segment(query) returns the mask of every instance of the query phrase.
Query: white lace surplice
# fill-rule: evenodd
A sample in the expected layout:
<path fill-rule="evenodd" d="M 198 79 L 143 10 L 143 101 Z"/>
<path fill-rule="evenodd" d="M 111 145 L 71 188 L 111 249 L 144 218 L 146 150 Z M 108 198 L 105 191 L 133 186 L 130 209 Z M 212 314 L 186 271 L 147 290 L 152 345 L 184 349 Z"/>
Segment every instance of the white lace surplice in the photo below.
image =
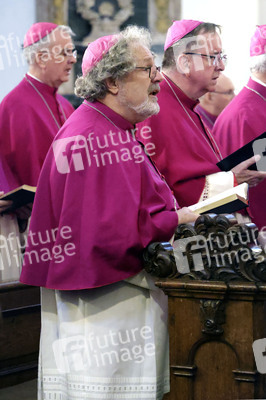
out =
<path fill-rule="evenodd" d="M 161 290 L 154 286 L 153 279 L 142 272 L 134 277 L 105 287 L 80 291 L 57 291 L 42 288 L 42 327 L 40 347 L 38 400 L 56 400 L 107 399 L 124 400 L 128 399 L 147 400 L 161 400 L 164 393 L 169 392 L 169 372 L 167 318 L 167 298 Z"/>

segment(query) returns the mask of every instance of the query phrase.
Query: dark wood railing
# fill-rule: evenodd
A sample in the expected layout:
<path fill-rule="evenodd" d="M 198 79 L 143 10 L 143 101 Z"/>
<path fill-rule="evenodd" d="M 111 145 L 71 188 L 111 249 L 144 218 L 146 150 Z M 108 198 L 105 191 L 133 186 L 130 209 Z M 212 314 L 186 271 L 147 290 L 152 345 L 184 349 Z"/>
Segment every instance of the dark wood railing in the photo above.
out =
<path fill-rule="evenodd" d="M 266 258 L 264 250 L 257 243 L 258 229 L 252 224 L 237 224 L 233 216 L 200 216 L 194 225 L 181 225 L 177 228 L 173 247 L 168 243 L 152 243 L 144 252 L 145 269 L 150 273 L 159 277 L 157 284 L 169 297 L 169 321 L 171 388 L 170 394 L 164 400 L 215 400 L 266 399 L 266 375 L 257 371 L 252 345 L 255 340 L 266 338 Z"/>

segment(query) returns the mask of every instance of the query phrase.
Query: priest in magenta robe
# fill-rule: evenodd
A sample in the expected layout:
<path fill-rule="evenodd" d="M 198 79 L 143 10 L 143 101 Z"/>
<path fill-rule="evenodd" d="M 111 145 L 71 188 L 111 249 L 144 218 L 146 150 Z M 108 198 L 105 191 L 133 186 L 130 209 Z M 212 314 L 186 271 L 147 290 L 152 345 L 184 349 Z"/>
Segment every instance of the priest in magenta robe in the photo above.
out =
<path fill-rule="evenodd" d="M 217 139 L 221 144 L 224 156 L 227 156 L 258 136 L 266 131 L 266 25 L 261 25 L 256 27 L 255 32 L 251 40 L 250 51 L 250 55 L 251 75 L 246 85 L 218 118 L 215 124 L 213 133 Z M 257 186 L 250 189 L 249 196 L 249 213 L 252 219 L 260 229 L 266 226 L 266 209 L 265 205 L 266 189 L 266 182 L 264 181 Z M 265 236 L 264 240 L 266 243 L 266 233 Z"/>
<path fill-rule="evenodd" d="M 49 151 L 40 176 L 33 211 L 21 278 L 21 282 L 42 287 L 42 324 L 39 366 L 39 399 L 60 396 L 65 399 L 82 398 L 96 398 L 115 399 L 118 392 L 121 400 L 133 397 L 145 400 L 161 400 L 169 388 L 169 373 L 167 327 L 167 298 L 161 290 L 154 285 L 154 280 L 142 270 L 141 253 L 150 242 L 170 240 L 178 223 L 193 221 L 197 217 L 187 209 L 179 209 L 170 189 L 143 149 L 143 145 L 136 140 L 136 123 L 159 111 L 157 96 L 162 78 L 154 62 L 154 57 L 150 50 L 150 35 L 145 29 L 132 26 L 117 35 L 106 36 L 91 43 L 84 54 L 82 65 L 83 76 L 76 80 L 76 94 L 86 100 L 68 119 L 57 135 Z M 140 134 L 147 136 L 145 128 Z"/>
<path fill-rule="evenodd" d="M 231 172 L 221 172 L 215 164 L 223 158 L 219 143 L 212 134 L 195 111 L 195 107 L 199 104 L 199 98 L 206 93 L 215 91 L 218 77 L 225 67 L 226 57 L 222 52 L 222 45 L 219 33 L 220 27 L 215 24 L 192 20 L 182 20 L 173 22 L 167 33 L 164 49 L 165 50 L 162 65 L 162 74 L 164 79 L 160 86 L 160 92 L 157 98 L 161 109 L 159 113 L 142 122 L 139 126 L 146 129 L 145 142 L 148 146 L 150 155 L 160 171 L 164 175 L 180 206 L 188 206 L 211 197 L 244 182 L 250 182 L 254 185 L 264 179 L 265 173 L 247 170 L 248 166 L 254 163 L 254 159 L 247 160 L 237 166 Z"/>
<path fill-rule="evenodd" d="M 23 45 L 25 57 L 29 65 L 28 72 L 22 80 L 2 101 L 0 107 L 0 155 L 9 166 L 18 185 L 26 184 L 36 186 L 41 168 L 48 150 L 56 134 L 64 123 L 74 110 L 71 104 L 62 96 L 57 93 L 59 86 L 69 80 L 71 70 L 73 65 L 76 61 L 73 42 L 70 36 L 74 34 L 69 27 L 45 22 L 41 22 L 32 25 L 25 36 Z"/>

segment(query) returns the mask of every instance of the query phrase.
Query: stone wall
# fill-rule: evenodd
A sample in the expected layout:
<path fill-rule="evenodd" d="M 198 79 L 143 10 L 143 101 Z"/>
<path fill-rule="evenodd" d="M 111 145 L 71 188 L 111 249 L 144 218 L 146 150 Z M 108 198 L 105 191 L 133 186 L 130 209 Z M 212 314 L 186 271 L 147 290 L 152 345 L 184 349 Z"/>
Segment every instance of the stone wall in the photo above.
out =
<path fill-rule="evenodd" d="M 153 45 L 152 49 L 158 56 L 156 62 L 159 66 L 162 58 L 165 36 L 168 28 L 174 19 L 179 19 L 181 14 L 181 0 L 110 0 L 106 1 L 102 0 L 36 0 L 37 12 L 37 21 L 49 21 L 61 24 L 66 24 L 70 26 L 75 33 L 74 41 L 78 52 L 78 61 L 74 68 L 71 79 L 65 84 L 60 87 L 60 92 L 67 97 L 77 107 L 80 102 L 73 94 L 73 90 L 75 77 L 81 73 L 81 61 L 83 53 L 88 43 L 102 36 L 118 32 L 128 25 L 134 24 L 148 28 L 151 32 L 153 41 Z"/>

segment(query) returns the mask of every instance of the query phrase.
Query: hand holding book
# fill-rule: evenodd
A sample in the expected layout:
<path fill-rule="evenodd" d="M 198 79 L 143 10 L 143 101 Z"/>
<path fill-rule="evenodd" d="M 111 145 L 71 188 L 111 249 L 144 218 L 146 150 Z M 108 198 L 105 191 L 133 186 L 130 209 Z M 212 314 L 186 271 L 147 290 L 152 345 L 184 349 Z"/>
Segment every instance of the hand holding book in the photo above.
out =
<path fill-rule="evenodd" d="M 264 156 L 265 148 L 265 144 L 263 147 L 263 143 L 265 143 L 266 135 L 266 131 L 260 135 L 243 146 L 216 164 L 223 171 L 232 171 L 235 175 L 238 185 L 244 182 L 248 183 L 250 187 L 255 186 L 259 183 L 266 178 L 266 172 L 258 171 L 258 166 L 257 162 Z"/>
<path fill-rule="evenodd" d="M 188 207 L 185 207 L 178 209 L 177 213 L 178 215 L 178 224 L 184 224 L 188 223 L 193 222 L 199 217 L 199 213 L 195 212 Z"/>
<path fill-rule="evenodd" d="M 248 186 L 245 182 L 243 184 L 236 186 L 210 198 L 206 200 L 197 203 L 188 207 L 191 211 L 197 213 L 202 214 L 206 213 L 225 214 L 230 214 L 234 212 L 238 211 L 248 206 Z"/>
<path fill-rule="evenodd" d="M 255 170 L 250 170 L 249 167 L 261 159 L 260 155 L 256 155 L 244 161 L 243 161 L 233 168 L 230 170 L 233 172 L 238 183 L 239 184 L 246 182 L 251 187 L 253 187 L 257 185 L 266 178 L 266 172 L 259 171 Z"/>

